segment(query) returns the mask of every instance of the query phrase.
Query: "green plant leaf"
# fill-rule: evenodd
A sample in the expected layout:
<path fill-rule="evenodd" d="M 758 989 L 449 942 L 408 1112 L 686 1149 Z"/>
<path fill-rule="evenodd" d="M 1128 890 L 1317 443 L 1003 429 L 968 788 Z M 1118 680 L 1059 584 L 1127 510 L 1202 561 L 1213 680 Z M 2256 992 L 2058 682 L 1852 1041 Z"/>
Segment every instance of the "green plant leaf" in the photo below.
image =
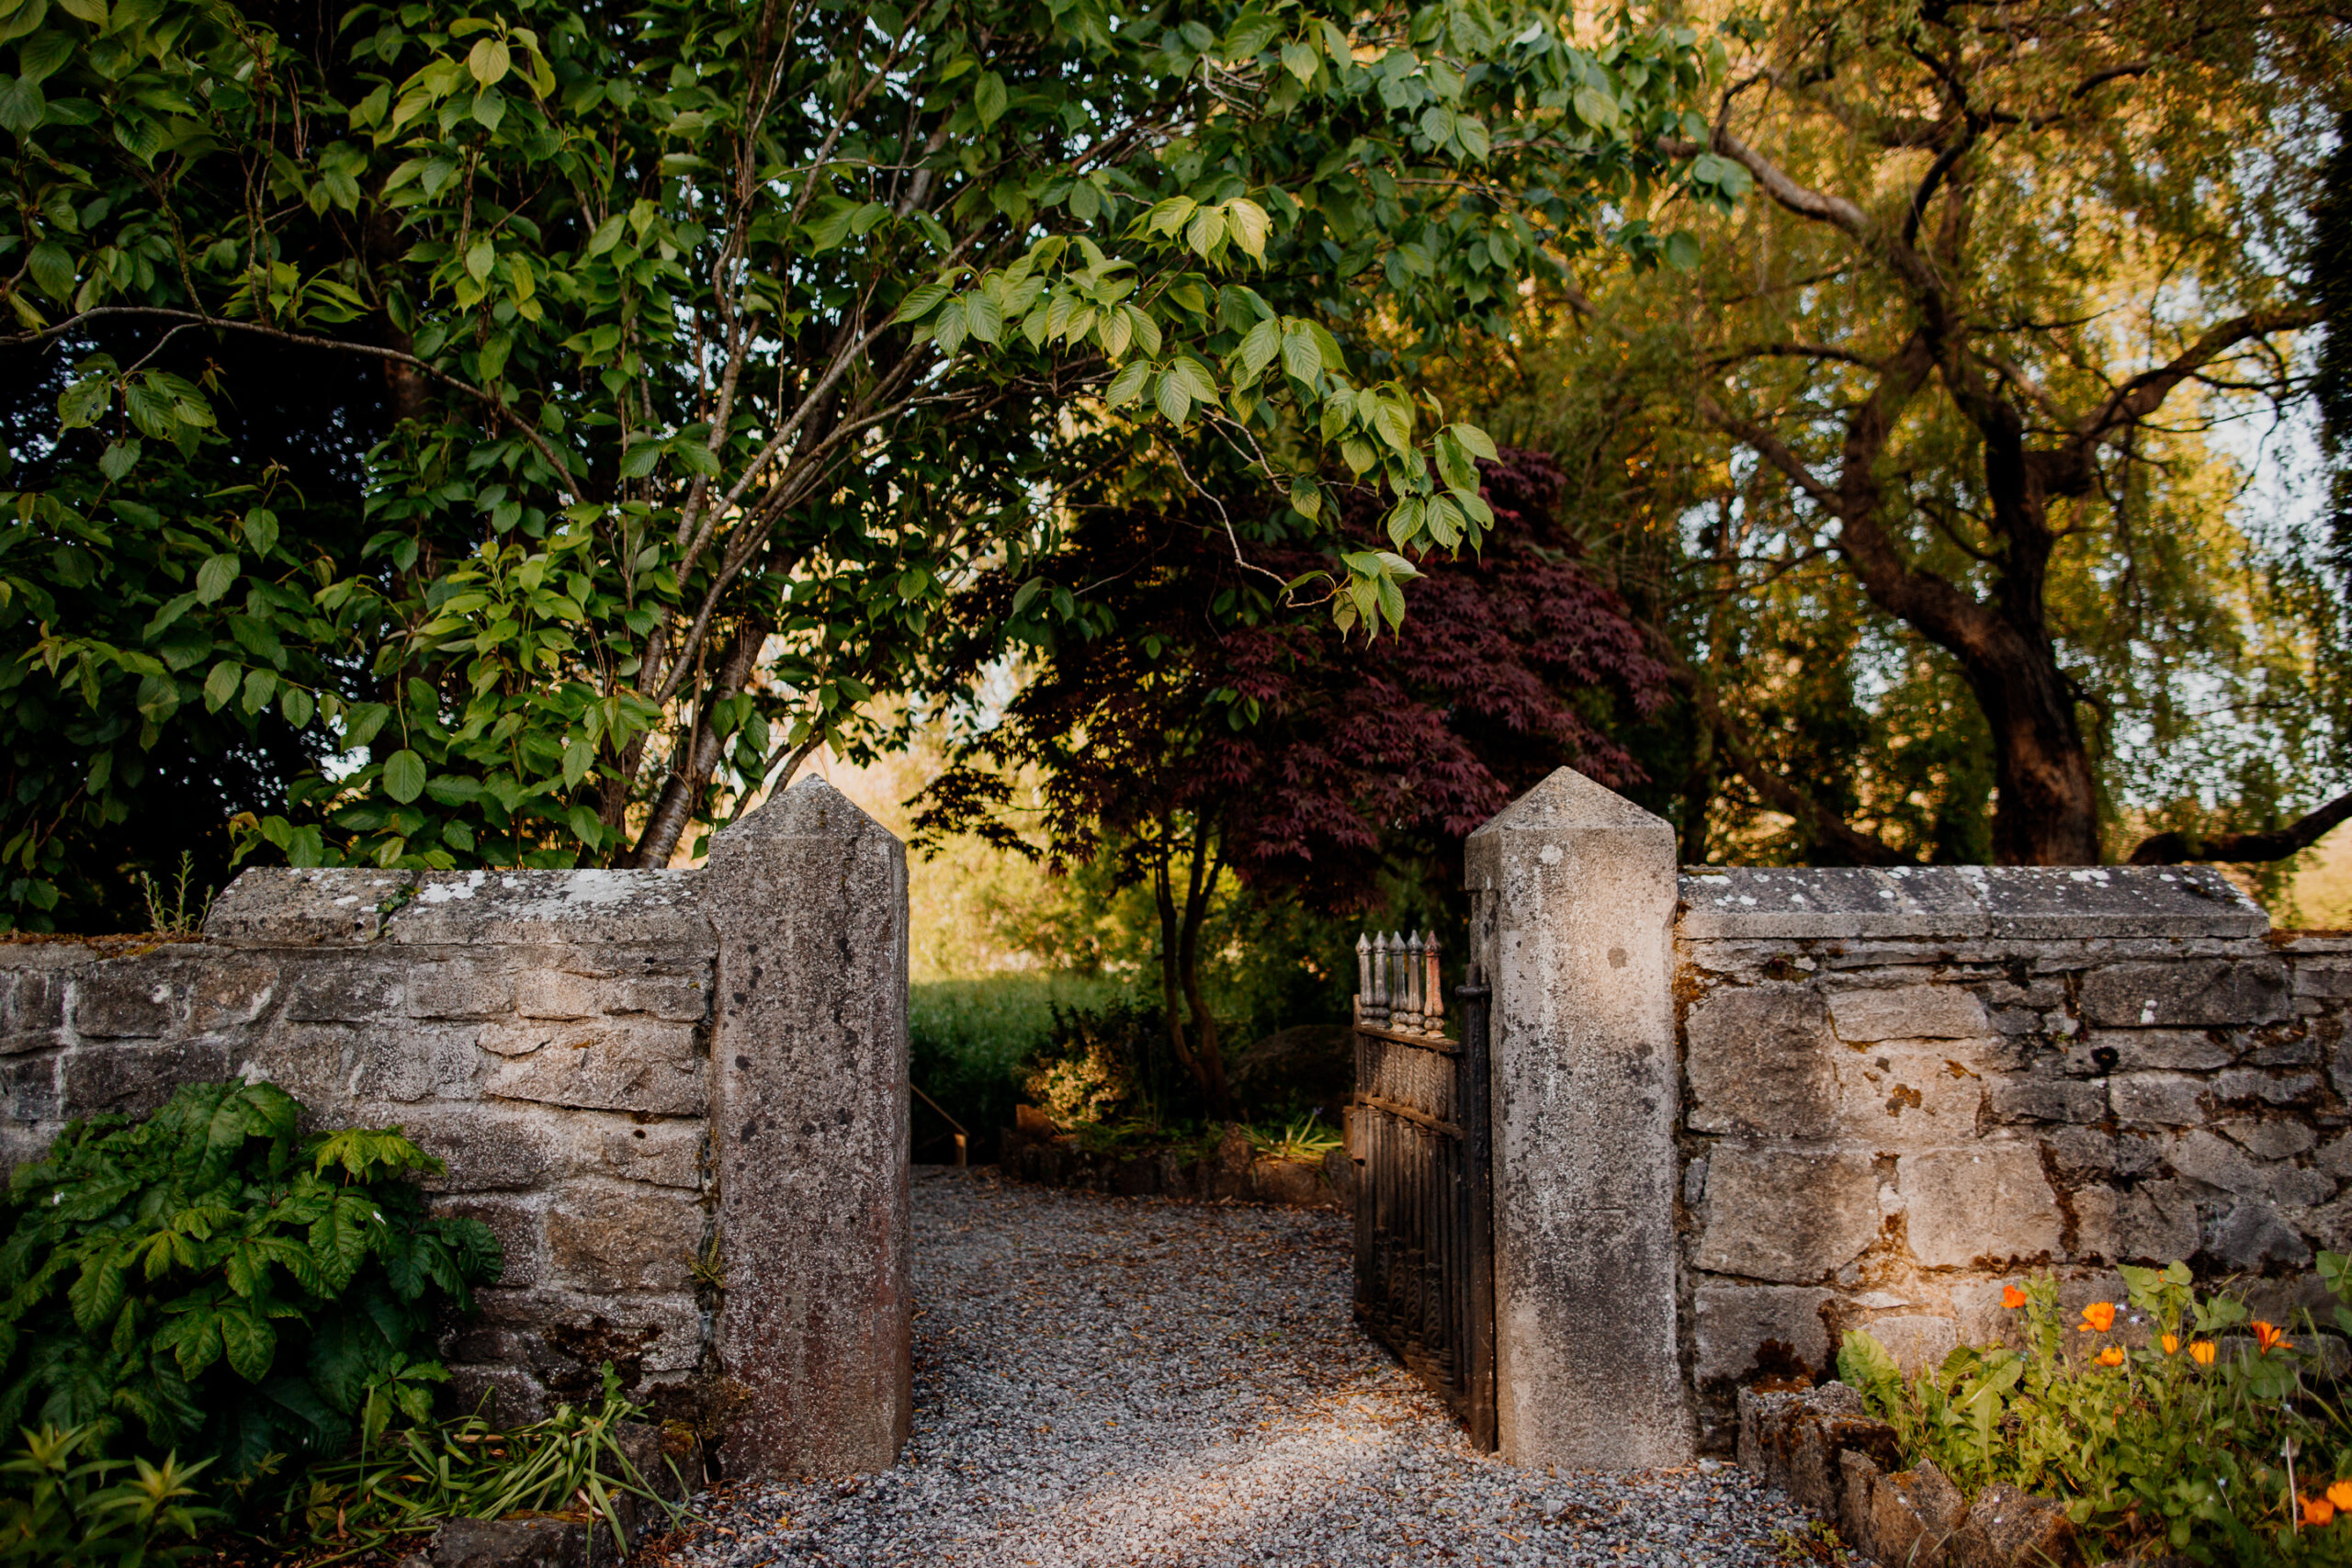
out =
<path fill-rule="evenodd" d="M 426 780 L 426 766 L 421 756 L 412 750 L 401 749 L 386 760 L 381 776 L 385 793 L 392 799 L 404 805 L 413 802 L 424 791 Z"/>

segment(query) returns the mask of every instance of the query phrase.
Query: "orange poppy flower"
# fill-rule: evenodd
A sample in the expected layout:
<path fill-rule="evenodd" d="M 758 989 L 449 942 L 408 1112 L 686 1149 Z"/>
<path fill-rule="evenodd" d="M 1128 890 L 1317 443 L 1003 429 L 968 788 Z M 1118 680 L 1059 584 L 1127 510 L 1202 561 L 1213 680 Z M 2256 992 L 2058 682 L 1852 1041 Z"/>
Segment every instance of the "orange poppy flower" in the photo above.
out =
<path fill-rule="evenodd" d="M 2177 1336 L 2168 1333 L 2162 1336 L 2160 1341 L 2164 1354 L 2169 1356 L 2176 1354 L 2179 1348 L 2179 1341 Z"/>
<path fill-rule="evenodd" d="M 2104 1333 L 2112 1328 L 2116 1312 L 2114 1303 L 2101 1301 L 2090 1303 L 2082 1309 L 2083 1323 L 2077 1331 Z"/>
<path fill-rule="evenodd" d="M 2002 1304 L 2007 1308 L 2013 1310 L 2022 1307 L 2027 1303 L 2028 1298 L 2025 1292 L 2014 1284 L 2008 1284 L 2004 1287 L 2002 1294 Z"/>
<path fill-rule="evenodd" d="M 2352 1510 L 2352 1481 L 2338 1481 L 2328 1487 L 2326 1496 L 2339 1510 Z"/>
<path fill-rule="evenodd" d="M 2331 1522 L 2336 1510 L 2334 1503 L 2325 1497 L 2301 1499 L 2301 1522 L 2307 1526 L 2324 1526 Z"/>
<path fill-rule="evenodd" d="M 2272 1348 L 2292 1348 L 2292 1342 L 2285 1338 L 2283 1330 L 2265 1322 L 2257 1320 L 2251 1325 L 2259 1350 L 2266 1353 Z"/>
<path fill-rule="evenodd" d="M 2123 1365 L 2126 1359 L 2125 1353 L 2120 1347 L 2110 1346 L 2100 1352 L 2097 1359 L 2099 1364 L 2110 1368 Z"/>
<path fill-rule="evenodd" d="M 2189 1352 L 2193 1359 L 2201 1367 L 2211 1367 L 2215 1359 L 2216 1348 L 2212 1342 L 2200 1340 L 2190 1343 Z"/>

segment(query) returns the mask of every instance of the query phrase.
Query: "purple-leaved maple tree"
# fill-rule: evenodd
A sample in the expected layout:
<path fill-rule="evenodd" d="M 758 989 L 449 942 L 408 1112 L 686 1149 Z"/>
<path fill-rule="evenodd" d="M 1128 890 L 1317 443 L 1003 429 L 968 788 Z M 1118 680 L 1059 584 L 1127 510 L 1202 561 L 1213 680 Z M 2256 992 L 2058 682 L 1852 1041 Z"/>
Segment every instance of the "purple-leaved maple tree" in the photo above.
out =
<path fill-rule="evenodd" d="M 1169 1043 L 1218 1115 L 1232 1110 L 1216 1023 L 1200 987 L 1200 936 L 1218 877 L 1228 872 L 1259 896 L 1293 896 L 1323 911 L 1351 912 L 1374 902 L 1382 872 L 1458 852 L 1460 840 L 1533 782 L 1564 763 L 1613 786 L 1643 776 L 1611 728 L 1665 705 L 1669 681 L 1616 594 L 1589 570 L 1555 517 L 1561 474 L 1544 455 L 1508 448 L 1480 471 L 1496 522 L 1481 553 L 1420 560 L 1399 627 L 1373 639 L 1339 634 L 1320 609 L 1284 608 L 1282 585 L 1328 563 L 1272 524 L 1229 533 L 1216 505 L 1179 481 L 1158 488 L 1127 475 L 1114 504 L 1080 505 L 1063 547 L 1020 580 L 1002 572 L 981 580 L 958 604 L 964 631 L 943 673 L 966 680 L 1011 649 L 1025 649 L 1025 681 L 993 725 L 964 737 L 918 805 L 922 841 L 968 830 L 1060 865 L 1114 853 L 1124 880 L 1151 885 L 1160 922 L 1160 980 Z M 1385 547 L 1370 504 L 1342 513 L 1351 547 Z M 1039 783 L 1038 820 L 1015 819 L 1010 779 L 1025 773 Z"/>

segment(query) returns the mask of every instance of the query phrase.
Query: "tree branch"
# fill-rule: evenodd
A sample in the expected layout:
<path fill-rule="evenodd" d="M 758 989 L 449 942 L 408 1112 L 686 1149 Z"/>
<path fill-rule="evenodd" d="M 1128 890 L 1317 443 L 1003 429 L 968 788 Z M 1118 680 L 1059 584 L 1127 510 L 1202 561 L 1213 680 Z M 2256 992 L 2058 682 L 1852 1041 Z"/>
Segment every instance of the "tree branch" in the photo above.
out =
<path fill-rule="evenodd" d="M 2142 841 L 2130 855 L 2129 864 L 2163 865 L 2189 862 L 2266 863 L 2287 859 L 2313 845 L 2329 831 L 2352 818 L 2352 793 L 2334 799 L 2285 828 L 2267 831 L 2222 834 L 2208 839 L 2170 831 L 2154 835 Z"/>

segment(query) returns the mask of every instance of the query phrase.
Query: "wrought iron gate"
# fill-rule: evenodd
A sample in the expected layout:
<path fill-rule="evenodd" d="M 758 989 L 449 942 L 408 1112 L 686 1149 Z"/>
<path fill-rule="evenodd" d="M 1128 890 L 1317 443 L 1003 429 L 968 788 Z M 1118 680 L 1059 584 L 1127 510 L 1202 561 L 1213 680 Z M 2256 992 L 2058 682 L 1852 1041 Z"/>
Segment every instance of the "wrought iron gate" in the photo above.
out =
<path fill-rule="evenodd" d="M 1356 1089 L 1351 1117 L 1351 1153 L 1361 1165 L 1356 1212 L 1355 1310 L 1358 1319 L 1454 1411 L 1479 1449 L 1496 1448 L 1490 1116 L 1487 1043 L 1487 989 L 1472 972 L 1455 994 L 1462 1004 L 1458 1035 L 1446 1035 L 1438 942 L 1433 934 L 1404 938 L 1393 934 L 1360 938 L 1355 1020 Z"/>

